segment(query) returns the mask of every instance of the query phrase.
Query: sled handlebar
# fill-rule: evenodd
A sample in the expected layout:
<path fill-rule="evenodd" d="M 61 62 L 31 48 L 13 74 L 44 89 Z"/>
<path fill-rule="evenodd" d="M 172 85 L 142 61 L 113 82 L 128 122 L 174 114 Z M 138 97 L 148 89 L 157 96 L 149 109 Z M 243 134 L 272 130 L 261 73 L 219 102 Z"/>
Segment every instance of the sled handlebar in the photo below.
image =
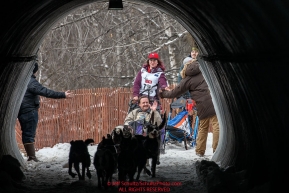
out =
<path fill-rule="evenodd" d="M 158 84 L 155 84 L 155 85 L 147 89 L 146 89 L 139 94 L 140 95 L 141 95 L 145 92 L 148 92 L 148 97 L 150 102 L 152 102 L 154 101 L 151 101 L 150 94 L 150 92 L 148 91 L 153 90 L 151 89 L 158 86 Z"/>

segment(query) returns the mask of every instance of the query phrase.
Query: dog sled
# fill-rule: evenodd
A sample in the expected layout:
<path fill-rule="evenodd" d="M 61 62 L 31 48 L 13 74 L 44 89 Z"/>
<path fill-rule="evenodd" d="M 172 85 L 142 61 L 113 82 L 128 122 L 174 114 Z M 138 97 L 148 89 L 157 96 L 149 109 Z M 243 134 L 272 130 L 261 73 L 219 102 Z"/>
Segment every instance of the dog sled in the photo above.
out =
<path fill-rule="evenodd" d="M 197 115 L 196 118 L 195 123 L 193 129 L 191 119 L 189 112 L 194 109 L 194 102 L 190 99 L 186 99 L 182 97 L 181 97 L 178 99 L 170 105 L 170 113 L 169 113 L 167 125 L 165 129 L 165 140 L 164 144 L 169 143 L 180 143 L 184 142 L 185 149 L 187 150 L 189 144 L 192 148 L 196 145 L 196 141 L 198 130 L 199 119 Z M 180 109 L 180 112 L 174 117 L 172 117 L 172 110 L 174 109 Z"/>
<path fill-rule="evenodd" d="M 198 116 L 196 116 L 195 121 L 194 128 L 192 128 L 192 122 L 191 118 L 189 114 L 189 111 L 193 110 L 195 105 L 193 101 L 190 99 L 186 99 L 182 97 L 180 97 L 180 98 L 170 104 L 170 112 L 168 117 L 167 124 L 164 128 L 160 130 L 160 142 L 161 140 L 160 147 L 160 151 L 161 153 L 165 153 L 165 149 L 166 143 L 173 142 L 171 143 L 176 143 L 176 142 L 180 143 L 184 142 L 185 149 L 188 149 L 188 144 L 192 147 L 196 147 L 196 142 L 198 130 L 199 120 Z M 128 113 L 134 109 L 139 107 L 137 104 L 130 101 L 129 106 Z M 173 117 L 172 116 L 172 110 L 174 109 L 181 109 L 179 113 Z M 152 87 L 146 90 L 144 90 L 149 92 Z M 157 86 L 158 85 L 154 85 L 153 87 Z"/>

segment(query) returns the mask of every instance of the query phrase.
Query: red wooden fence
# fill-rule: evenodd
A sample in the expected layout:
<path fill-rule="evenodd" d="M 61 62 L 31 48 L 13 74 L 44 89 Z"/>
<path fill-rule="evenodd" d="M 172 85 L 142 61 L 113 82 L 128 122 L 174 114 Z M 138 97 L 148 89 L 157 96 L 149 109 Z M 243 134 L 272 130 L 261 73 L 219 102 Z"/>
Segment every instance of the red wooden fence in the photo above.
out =
<path fill-rule="evenodd" d="M 94 89 L 88 89 L 74 90 L 74 97 L 70 99 L 52 99 L 41 97 L 41 100 L 39 112 L 39 120 L 37 128 L 35 143 L 36 150 L 45 147 L 51 147 L 58 143 L 66 143 L 74 140 L 91 138 L 95 140 L 95 143 L 99 143 L 103 135 L 110 133 L 115 126 L 123 124 L 125 118 L 127 114 L 129 101 L 131 98 L 132 89 L 128 88 L 98 88 Z M 23 151 L 23 145 L 21 139 L 21 130 L 18 120 L 16 126 L 16 137 L 19 148 Z M 162 99 L 161 101 L 163 109 L 169 112 L 170 108 L 171 99 Z"/>

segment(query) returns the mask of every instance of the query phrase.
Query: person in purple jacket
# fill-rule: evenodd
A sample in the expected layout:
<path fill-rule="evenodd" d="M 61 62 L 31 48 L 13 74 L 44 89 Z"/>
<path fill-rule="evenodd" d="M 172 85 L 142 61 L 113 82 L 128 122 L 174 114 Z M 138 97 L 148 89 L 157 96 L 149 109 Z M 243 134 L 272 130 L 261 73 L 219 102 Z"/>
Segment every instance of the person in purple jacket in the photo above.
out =
<path fill-rule="evenodd" d="M 137 103 L 135 102 L 138 101 L 139 97 L 144 95 L 149 96 L 151 105 L 154 101 L 158 101 L 158 105 L 157 109 L 160 113 L 161 107 L 158 94 L 158 90 L 166 88 L 168 86 L 166 77 L 164 73 L 165 69 L 165 67 L 163 63 L 159 58 L 159 57 L 158 53 L 153 52 L 148 55 L 148 58 L 146 62 L 138 73 L 135 79 L 133 87 L 133 103 Z"/>

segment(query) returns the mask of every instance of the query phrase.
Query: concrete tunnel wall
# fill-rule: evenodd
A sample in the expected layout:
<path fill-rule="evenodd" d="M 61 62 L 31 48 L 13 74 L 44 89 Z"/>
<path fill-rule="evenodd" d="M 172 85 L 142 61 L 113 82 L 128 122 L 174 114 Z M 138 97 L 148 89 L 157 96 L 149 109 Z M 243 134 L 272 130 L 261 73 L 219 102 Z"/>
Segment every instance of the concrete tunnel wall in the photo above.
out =
<path fill-rule="evenodd" d="M 238 1 L 231 1 L 221 0 L 217 2 L 205 0 L 201 1 L 197 0 L 130 0 L 129 2 L 137 2 L 148 3 L 174 16 L 194 37 L 201 50 L 201 65 L 206 79 L 209 84 L 221 126 L 219 146 L 212 160 L 221 163 L 222 167 L 233 165 L 239 170 L 247 170 L 251 187 L 270 182 L 272 186 L 285 187 L 286 179 L 289 170 L 284 155 L 288 151 L 289 131 L 288 127 L 289 107 L 289 77 L 287 68 L 288 64 L 289 22 L 289 6 L 288 1 L 270 1 L 260 2 L 248 0 Z M 5 2 L 5 5 L 1 6 L 0 19 L 0 55 L 2 60 L 0 66 L 0 157 L 6 154 L 14 155 L 23 165 L 23 160 L 16 144 L 14 127 L 22 98 L 31 73 L 36 52 L 43 39 L 51 26 L 74 9 L 86 4 L 97 1 L 87 0 L 15 0 Z"/>

